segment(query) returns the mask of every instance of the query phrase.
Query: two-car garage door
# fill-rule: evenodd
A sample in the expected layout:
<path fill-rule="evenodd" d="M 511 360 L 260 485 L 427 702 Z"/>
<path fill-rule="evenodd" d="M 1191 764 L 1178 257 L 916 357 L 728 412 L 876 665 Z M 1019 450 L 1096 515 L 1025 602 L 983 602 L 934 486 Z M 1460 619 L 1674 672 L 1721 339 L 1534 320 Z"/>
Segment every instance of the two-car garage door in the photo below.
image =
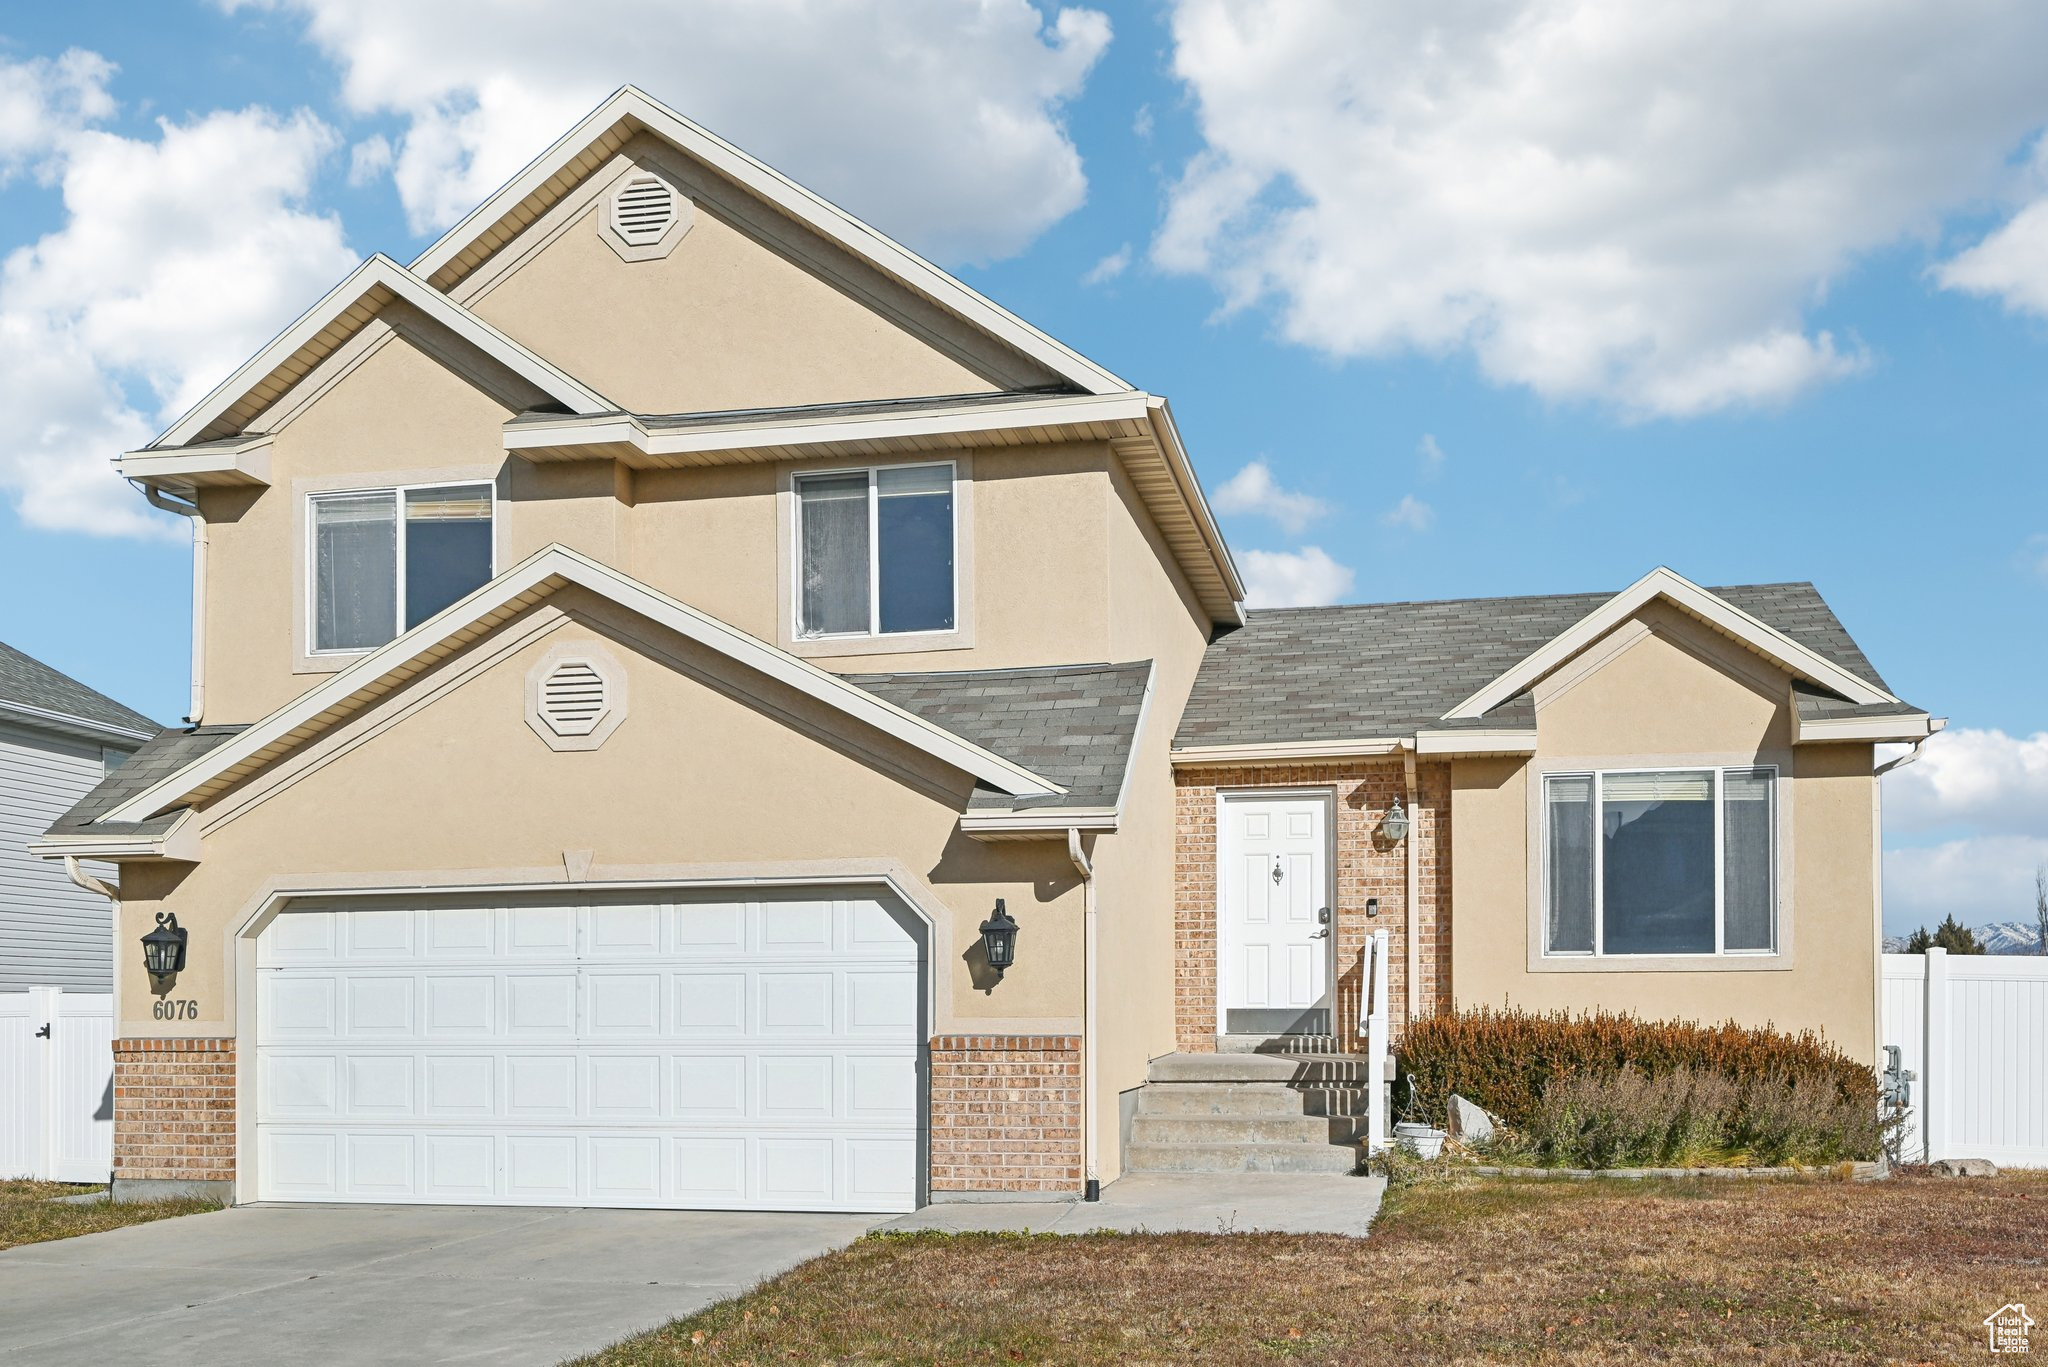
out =
<path fill-rule="evenodd" d="M 920 1106 L 920 942 L 906 913 L 884 898 L 824 889 L 807 892 L 472 905 L 362 903 L 309 906 L 280 913 L 258 940 L 257 1196 L 264 1200 L 866 1211 L 911 1210 L 917 1202 Z"/>

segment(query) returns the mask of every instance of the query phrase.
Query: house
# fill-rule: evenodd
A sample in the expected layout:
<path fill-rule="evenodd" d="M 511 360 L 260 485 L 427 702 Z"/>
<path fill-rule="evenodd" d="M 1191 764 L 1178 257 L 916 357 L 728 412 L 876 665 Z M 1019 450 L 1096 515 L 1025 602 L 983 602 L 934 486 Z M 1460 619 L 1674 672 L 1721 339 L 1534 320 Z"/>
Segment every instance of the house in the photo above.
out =
<path fill-rule="evenodd" d="M 1169 408 L 640 92 L 624 89 L 408 266 L 375 256 L 119 471 L 197 523 L 200 633 L 191 726 L 157 735 L 37 847 L 120 863 L 119 1186 L 204 1182 L 237 1199 L 888 1210 L 944 1199 L 1073 1194 L 1135 1166 L 1274 1166 L 1312 1151 L 1354 1165 L 1342 1125 L 1296 1111 L 1272 1132 L 1321 1143 L 1217 1148 L 1157 1097 L 1169 1078 L 1273 1089 L 1254 1043 L 1356 1050 L 1361 946 L 1387 930 L 1391 1028 L 1456 1001 L 1615 1008 L 1811 1027 L 1874 1059 L 1877 968 L 1875 741 L 1924 739 L 1935 722 L 1894 695 L 1808 585 L 1705 589 L 1662 569 L 1615 594 L 1252 612 Z"/>
<path fill-rule="evenodd" d="M 106 993 L 112 991 L 112 906 L 104 896 L 73 883 L 62 867 L 31 855 L 28 848 L 58 818 L 161 729 L 156 722 L 10 646 L 0 642 L 0 993 L 47 986 L 79 993 Z"/>

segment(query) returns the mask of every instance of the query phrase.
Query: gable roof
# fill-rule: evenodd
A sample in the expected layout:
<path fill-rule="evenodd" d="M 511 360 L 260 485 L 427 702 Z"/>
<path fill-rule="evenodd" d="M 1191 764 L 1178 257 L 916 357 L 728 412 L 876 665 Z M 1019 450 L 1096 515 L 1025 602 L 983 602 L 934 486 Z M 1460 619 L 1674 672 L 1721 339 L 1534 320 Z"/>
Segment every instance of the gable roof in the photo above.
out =
<path fill-rule="evenodd" d="M 160 729 L 155 721 L 20 651 L 0 641 L 0 718 L 87 731 L 113 739 L 142 741 Z"/>
<path fill-rule="evenodd" d="M 862 259 L 892 279 L 1083 390 L 1102 394 L 1130 389 L 1123 380 L 1009 312 L 924 258 L 629 84 L 621 88 L 416 259 L 412 270 L 438 290 L 450 289 L 599 168 L 636 133 L 648 132 L 737 184 L 774 209 Z"/>
<path fill-rule="evenodd" d="M 924 673 L 849 674 L 845 680 L 1052 780 L 1066 791 L 1034 797 L 1015 797 L 980 786 L 969 800 L 970 811 L 997 810 L 1114 809 L 1119 805 L 1152 675 L 1152 661 L 1126 663 Z"/>
<path fill-rule="evenodd" d="M 551 544 L 442 612 L 343 669 L 329 679 L 103 814 L 106 821 L 140 821 L 174 806 L 205 801 L 389 693 L 495 627 L 568 584 L 583 587 L 925 752 L 990 786 L 1018 796 L 1042 796 L 1062 792 L 1058 784 L 787 653 L 565 547 Z"/>
<path fill-rule="evenodd" d="M 1528 730 L 1535 716 L 1524 686 L 1480 714 L 1455 716 L 1462 704 L 1525 672 L 1521 667 L 1624 595 L 1586 593 L 1248 611 L 1245 628 L 1219 636 L 1208 649 L 1174 742 L 1176 749 L 1393 740 L 1426 731 Z M 1898 716 L 1921 715 L 1891 692 L 1811 583 L 1788 583 L 1699 589 L 1850 677 Z"/>
<path fill-rule="evenodd" d="M 148 446 L 149 451 L 215 440 L 242 432 L 255 418 L 394 301 L 403 301 L 574 413 L 611 412 L 613 404 L 384 255 L 374 254 Z"/>
<path fill-rule="evenodd" d="M 122 804 L 194 762 L 228 739 L 246 729 L 243 725 L 207 725 L 196 728 L 162 729 L 135 751 L 124 764 L 110 772 L 51 825 L 45 836 L 153 836 L 165 831 L 184 814 L 174 811 L 140 821 L 109 822 L 102 819 Z"/>

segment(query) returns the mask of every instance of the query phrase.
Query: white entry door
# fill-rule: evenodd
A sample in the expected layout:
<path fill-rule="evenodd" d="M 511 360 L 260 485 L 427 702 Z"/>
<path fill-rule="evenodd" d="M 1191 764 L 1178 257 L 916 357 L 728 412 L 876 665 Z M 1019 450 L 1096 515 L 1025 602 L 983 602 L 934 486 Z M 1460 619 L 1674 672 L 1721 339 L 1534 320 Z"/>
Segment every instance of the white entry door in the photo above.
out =
<path fill-rule="evenodd" d="M 1236 1034 L 1329 1033 L 1331 1029 L 1329 974 L 1332 924 L 1328 869 L 1328 800 L 1322 796 L 1226 797 L 1223 804 L 1219 969 L 1222 1032 Z"/>
<path fill-rule="evenodd" d="M 339 904 L 282 912 L 259 939 L 255 1148 L 259 1200 L 902 1212 L 916 1207 L 920 1146 L 921 943 L 906 912 L 874 896 L 820 890 L 487 906 Z"/>

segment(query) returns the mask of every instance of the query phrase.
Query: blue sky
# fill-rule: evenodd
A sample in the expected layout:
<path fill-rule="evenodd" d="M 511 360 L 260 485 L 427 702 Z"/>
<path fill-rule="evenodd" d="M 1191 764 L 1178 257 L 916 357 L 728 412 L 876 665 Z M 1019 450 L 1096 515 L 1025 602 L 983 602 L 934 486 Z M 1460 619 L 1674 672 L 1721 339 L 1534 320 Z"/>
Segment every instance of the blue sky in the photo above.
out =
<path fill-rule="evenodd" d="M 759 6 L 589 0 L 590 35 L 556 35 L 522 6 L 254 0 L 247 3 L 17 7 L 0 23 L 1 401 L 19 424 L 0 454 L 1 638 L 168 722 L 184 712 L 189 596 L 183 536 L 95 471 L 136 433 L 146 438 L 369 251 L 409 257 L 611 87 L 630 79 L 951 266 L 971 283 L 1133 382 L 1170 397 L 1212 495 L 1231 488 L 1225 530 L 1269 595 L 1356 600 L 1615 589 L 1662 563 L 1703 584 L 1813 579 L 1900 694 L 1949 718 L 1958 735 L 1888 782 L 1890 927 L 1954 910 L 1973 923 L 2027 915 L 2034 863 L 2048 858 L 2048 385 L 2048 94 L 2027 60 L 2048 35 L 2031 6 L 1989 3 L 1922 20 L 1827 3 L 1713 23 L 1585 0 L 1445 10 L 1425 29 L 1400 6 L 1167 3 L 1070 10 L 918 0 L 882 7 L 785 0 L 786 22 L 762 24 Z M 195 262 L 231 287 L 196 292 L 157 256 Z M 655 40 L 616 42 L 657 13 Z"/>

